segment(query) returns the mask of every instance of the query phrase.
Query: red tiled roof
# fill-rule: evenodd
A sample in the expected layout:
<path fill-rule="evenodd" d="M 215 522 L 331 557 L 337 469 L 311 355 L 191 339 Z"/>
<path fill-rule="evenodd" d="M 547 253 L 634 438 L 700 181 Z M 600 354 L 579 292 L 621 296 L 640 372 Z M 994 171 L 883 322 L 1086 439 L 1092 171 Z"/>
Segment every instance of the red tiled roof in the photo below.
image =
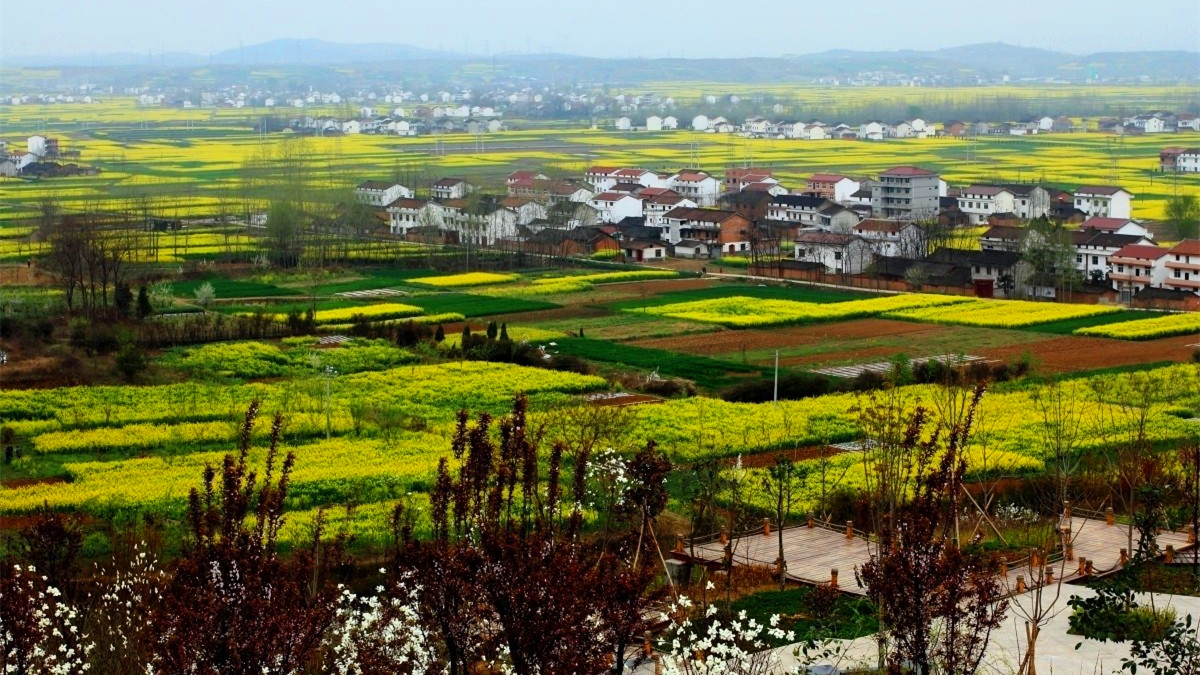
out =
<path fill-rule="evenodd" d="M 853 230 L 860 231 L 896 233 L 907 227 L 909 223 L 892 220 L 874 219 L 866 219 L 853 226 Z"/>
<path fill-rule="evenodd" d="M 913 166 L 899 166 L 880 173 L 881 176 L 928 176 L 937 175 L 936 172 Z"/>
<path fill-rule="evenodd" d="M 758 182 L 746 184 L 742 189 L 744 191 L 755 191 L 766 192 L 778 185 L 778 183 Z"/>
<path fill-rule="evenodd" d="M 812 174 L 806 181 L 810 183 L 819 182 L 826 182 L 835 183 L 848 178 L 847 176 L 836 174 Z"/>
<path fill-rule="evenodd" d="M 654 197 L 670 193 L 674 193 L 674 191 L 668 188 L 652 187 L 648 187 L 641 190 L 640 195 L 648 197 Z"/>
<path fill-rule="evenodd" d="M 960 190 L 960 194 L 978 194 L 988 196 L 993 196 L 998 194 L 1003 191 L 1012 191 L 1000 186 L 980 185 L 972 185 L 963 188 Z"/>
<path fill-rule="evenodd" d="M 596 195 L 593 199 L 597 201 L 601 201 L 614 202 L 629 196 L 629 194 L 609 191 Z"/>
<path fill-rule="evenodd" d="M 1200 255 L 1200 239 L 1188 239 L 1180 242 L 1174 246 L 1168 251 L 1172 254 L 1193 255 Z"/>
<path fill-rule="evenodd" d="M 667 212 L 663 217 L 676 219 L 718 223 L 722 222 L 738 214 L 729 211 L 689 207 L 676 207 Z"/>
<path fill-rule="evenodd" d="M 1094 229 L 1098 231 L 1105 231 L 1109 232 L 1118 230 L 1125 225 L 1134 221 L 1127 219 L 1103 217 L 1092 217 L 1087 219 L 1080 224 L 1080 230 Z"/>
<path fill-rule="evenodd" d="M 1080 186 L 1075 192 L 1076 195 L 1083 194 L 1091 194 L 1111 196 L 1119 192 L 1127 192 L 1122 188 L 1114 186 Z"/>
<path fill-rule="evenodd" d="M 1126 245 L 1112 254 L 1115 257 L 1140 259 L 1155 260 L 1160 258 L 1168 254 L 1167 249 L 1155 246 L 1145 245 Z"/>
<path fill-rule="evenodd" d="M 398 198 L 386 206 L 388 208 L 418 209 L 423 207 L 428 203 L 424 200 L 409 198 Z"/>
<path fill-rule="evenodd" d="M 710 175 L 702 171 L 687 170 L 679 172 L 678 179 L 687 182 L 698 182 L 710 177 Z"/>
<path fill-rule="evenodd" d="M 589 168 L 586 172 L 588 174 L 600 174 L 607 175 L 612 173 L 618 170 L 618 167 L 604 166 L 598 166 L 600 165 Z"/>
<path fill-rule="evenodd" d="M 643 169 L 629 168 L 624 168 L 613 172 L 613 175 L 620 177 L 639 177 L 649 172 Z"/>
<path fill-rule="evenodd" d="M 513 172 L 508 175 L 508 179 L 511 181 L 524 180 L 531 180 L 536 175 L 534 171 L 526 170 L 519 170 Z"/>
<path fill-rule="evenodd" d="M 434 184 L 437 187 L 452 187 L 465 182 L 465 180 L 460 178 L 442 178 Z"/>

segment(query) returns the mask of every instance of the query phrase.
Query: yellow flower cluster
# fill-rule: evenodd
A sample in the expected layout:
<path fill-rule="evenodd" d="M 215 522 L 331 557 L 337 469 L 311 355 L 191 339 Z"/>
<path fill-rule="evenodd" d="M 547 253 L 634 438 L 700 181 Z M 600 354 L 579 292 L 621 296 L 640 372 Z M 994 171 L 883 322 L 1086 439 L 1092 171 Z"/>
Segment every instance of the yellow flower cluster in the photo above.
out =
<path fill-rule="evenodd" d="M 948 307 L 930 307 L 890 312 L 887 317 L 943 324 L 1001 328 L 1015 328 L 1100 315 L 1120 311 L 1119 307 L 1016 300 L 989 300 L 978 299 Z"/>
<path fill-rule="evenodd" d="M 1128 340 L 1146 340 L 1171 336 L 1192 334 L 1200 335 L 1200 313 L 1182 313 L 1088 327 L 1077 329 L 1074 333 L 1078 335 L 1105 337 Z"/>
<path fill-rule="evenodd" d="M 814 303 L 739 296 L 672 304 L 647 308 L 645 312 L 676 318 L 741 328 L 840 320 L 876 315 L 897 310 L 955 305 L 967 302 L 967 298 L 926 294 L 900 294 L 867 299 L 832 303 Z"/>
<path fill-rule="evenodd" d="M 344 323 L 352 321 L 357 315 L 373 321 L 421 315 L 425 310 L 416 306 L 398 303 L 378 303 L 374 304 L 331 309 L 319 310 L 314 313 L 314 321 L 319 325 Z M 276 313 L 272 318 L 280 323 L 286 321 L 286 315 Z"/>
<path fill-rule="evenodd" d="M 517 280 L 521 275 L 480 272 L 472 272 L 460 274 L 439 276 L 423 277 L 412 279 L 410 283 L 439 287 L 463 287 L 507 283 Z"/>

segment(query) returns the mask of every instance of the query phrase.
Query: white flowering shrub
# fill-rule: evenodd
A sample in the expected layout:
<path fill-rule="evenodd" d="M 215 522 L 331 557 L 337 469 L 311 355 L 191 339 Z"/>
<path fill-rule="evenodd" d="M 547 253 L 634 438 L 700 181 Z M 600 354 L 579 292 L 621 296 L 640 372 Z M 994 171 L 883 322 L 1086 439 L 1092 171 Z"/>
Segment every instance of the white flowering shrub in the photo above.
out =
<path fill-rule="evenodd" d="M 82 622 L 77 610 L 62 600 L 59 589 L 46 584 L 46 577 L 38 574 L 33 565 L 5 567 L 0 579 L 0 595 L 3 599 L 3 609 L 0 613 L 0 668 L 4 673 L 66 675 L 87 672 L 90 668 L 89 657 L 94 645 L 80 627 Z"/>
<path fill-rule="evenodd" d="M 411 675 L 442 672 L 435 658 L 432 638 L 419 623 L 418 607 L 419 587 L 401 581 L 386 595 L 383 586 L 377 587 L 378 595 L 371 597 L 359 596 L 342 586 L 335 618 L 327 642 L 330 671 L 342 675 L 361 675 L 368 672 L 384 672 Z"/>
<path fill-rule="evenodd" d="M 744 611 L 734 615 L 728 615 L 720 611 L 716 605 L 696 606 L 687 596 L 681 596 L 668 607 L 666 617 L 670 624 L 664 633 L 659 651 L 664 675 L 764 675 L 784 672 L 779 652 L 771 649 L 767 637 L 794 642 L 795 635 L 778 627 L 779 615 L 772 616 L 768 626 L 748 617 Z"/>

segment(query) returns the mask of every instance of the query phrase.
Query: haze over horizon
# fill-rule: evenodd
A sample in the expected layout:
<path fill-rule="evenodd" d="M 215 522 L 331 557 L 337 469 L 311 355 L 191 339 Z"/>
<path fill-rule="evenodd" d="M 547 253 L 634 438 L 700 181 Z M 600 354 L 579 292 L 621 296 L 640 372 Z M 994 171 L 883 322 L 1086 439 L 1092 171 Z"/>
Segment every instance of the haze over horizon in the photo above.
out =
<path fill-rule="evenodd" d="M 922 1 L 919 12 L 896 12 L 894 3 L 866 0 L 855 5 L 852 17 L 840 5 L 790 6 L 782 13 L 736 12 L 726 2 L 699 0 L 686 10 L 675 6 L 647 6 L 621 14 L 587 2 L 534 0 L 514 7 L 476 0 L 460 0 L 451 11 L 422 11 L 382 0 L 360 0 L 346 11 L 330 12 L 327 4 L 310 2 L 210 0 L 203 5 L 169 2 L 170 10 L 150 0 L 109 0 L 101 4 L 74 0 L 46 0 L 36 4 L 6 2 L 0 5 L 0 66 L 5 57 L 48 56 L 77 57 L 121 52 L 154 54 L 181 52 L 205 55 L 279 39 L 318 39 L 346 44 L 389 43 L 469 55 L 551 52 L 594 57 L 771 57 L 839 49 L 865 51 L 932 50 L 969 44 L 995 42 L 1079 54 L 1112 51 L 1200 50 L 1200 31 L 1167 31 L 1160 14 L 1130 12 L 1119 3 L 1098 2 L 1081 12 L 1077 3 L 1059 0 L 1042 2 L 1035 20 L 1026 12 L 997 12 L 981 21 L 961 12 L 961 4 L 944 0 Z M 1191 18 L 1200 27 L 1200 2 L 1193 2 Z M 48 16 L 69 16 L 71 21 L 46 22 Z"/>

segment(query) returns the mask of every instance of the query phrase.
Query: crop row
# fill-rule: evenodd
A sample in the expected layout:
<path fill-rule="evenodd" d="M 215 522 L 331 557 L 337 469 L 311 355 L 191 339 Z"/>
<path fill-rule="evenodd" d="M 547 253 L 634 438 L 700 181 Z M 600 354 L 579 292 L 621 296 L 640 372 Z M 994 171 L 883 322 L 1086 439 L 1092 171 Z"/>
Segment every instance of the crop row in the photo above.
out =
<path fill-rule="evenodd" d="M 1129 340 L 1144 340 L 1190 334 L 1200 336 L 1200 313 L 1182 313 L 1088 327 L 1077 329 L 1074 333 L 1079 335 L 1105 337 Z"/>
<path fill-rule="evenodd" d="M 674 318 L 711 323 L 738 328 L 760 327 L 789 324 L 844 320 L 915 308 L 937 308 L 969 302 L 965 297 L 918 294 L 902 294 L 858 300 L 830 303 L 814 303 L 740 296 L 671 304 L 647 308 L 646 312 Z"/>
<path fill-rule="evenodd" d="M 1102 315 L 1122 311 L 1119 307 L 1096 305 L 1087 305 L 1017 300 L 993 300 L 977 299 L 947 307 L 927 307 L 889 312 L 887 317 L 942 324 L 1000 328 L 1017 328 L 1078 318 Z"/>

